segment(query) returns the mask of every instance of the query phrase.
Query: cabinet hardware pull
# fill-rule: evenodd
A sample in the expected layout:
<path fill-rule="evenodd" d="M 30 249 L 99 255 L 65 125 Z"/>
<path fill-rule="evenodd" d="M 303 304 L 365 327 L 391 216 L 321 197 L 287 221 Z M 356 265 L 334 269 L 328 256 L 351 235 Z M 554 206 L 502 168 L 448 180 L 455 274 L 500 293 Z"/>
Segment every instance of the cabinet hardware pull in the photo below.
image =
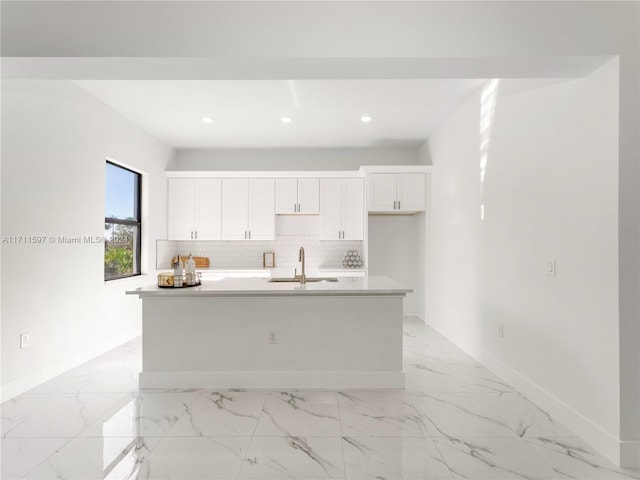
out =
<path fill-rule="evenodd" d="M 248 232 L 249 239 L 251 239 L 251 231 Z"/>
<path fill-rule="evenodd" d="M 196 230 L 195 232 L 195 237 L 196 241 L 198 237 L 198 233 Z"/>
<path fill-rule="evenodd" d="M 400 201 L 398 201 L 398 210 L 402 209 L 401 208 L 400 205 Z"/>
<path fill-rule="evenodd" d="M 190 232 L 191 238 L 193 241 L 193 231 Z"/>

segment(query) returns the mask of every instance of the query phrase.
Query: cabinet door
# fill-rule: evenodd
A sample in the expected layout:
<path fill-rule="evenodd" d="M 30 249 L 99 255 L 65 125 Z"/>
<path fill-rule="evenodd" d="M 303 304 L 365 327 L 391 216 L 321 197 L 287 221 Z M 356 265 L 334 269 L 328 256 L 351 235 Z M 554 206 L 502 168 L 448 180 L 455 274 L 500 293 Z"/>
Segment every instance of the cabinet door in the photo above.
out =
<path fill-rule="evenodd" d="M 343 179 L 343 203 L 342 207 L 343 213 L 343 223 L 342 228 L 343 232 L 343 239 L 348 240 L 364 240 L 364 180 L 360 178 Z"/>
<path fill-rule="evenodd" d="M 424 211 L 426 207 L 426 175 L 422 173 L 405 173 L 401 174 L 397 174 L 398 179 L 397 181 L 399 208 L 400 211 Z"/>
<path fill-rule="evenodd" d="M 195 235 L 196 240 L 221 240 L 221 179 L 198 179 L 196 182 L 196 212 Z"/>
<path fill-rule="evenodd" d="M 249 190 L 249 179 L 222 179 L 222 211 L 221 234 L 222 240 L 242 240 L 247 239 L 248 230 Z"/>
<path fill-rule="evenodd" d="M 170 240 L 189 240 L 193 239 L 195 219 L 195 179 L 173 179 L 168 179 L 168 233 L 167 238 Z"/>
<path fill-rule="evenodd" d="M 254 240 L 271 240 L 275 239 L 275 179 L 249 179 L 249 207 L 248 211 L 249 215 L 249 239 Z"/>
<path fill-rule="evenodd" d="M 279 179 L 276 179 L 276 214 L 287 214 L 296 213 L 296 206 L 298 202 L 298 180 L 294 178 L 283 178 Z"/>
<path fill-rule="evenodd" d="M 308 214 L 319 214 L 319 178 L 300 178 L 298 181 L 298 191 L 297 193 L 299 209 L 299 213 Z"/>
<path fill-rule="evenodd" d="M 342 224 L 342 206 L 343 186 L 342 179 L 336 179 L 320 179 L 320 239 L 325 240 L 337 240 L 341 238 Z"/>
<path fill-rule="evenodd" d="M 368 210 L 376 212 L 394 211 L 397 204 L 396 189 L 396 174 L 392 173 L 373 173 L 368 176 Z"/>

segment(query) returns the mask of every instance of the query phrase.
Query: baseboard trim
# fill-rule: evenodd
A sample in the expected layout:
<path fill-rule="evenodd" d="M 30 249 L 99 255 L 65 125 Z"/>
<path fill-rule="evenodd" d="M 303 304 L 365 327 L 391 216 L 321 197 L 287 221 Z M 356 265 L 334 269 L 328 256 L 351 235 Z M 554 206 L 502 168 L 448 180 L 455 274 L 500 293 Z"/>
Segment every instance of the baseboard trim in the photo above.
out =
<path fill-rule="evenodd" d="M 252 389 L 389 389 L 402 389 L 405 385 L 404 372 L 366 372 L 358 371 L 336 372 L 303 371 L 297 372 L 247 371 L 243 372 L 140 372 L 139 381 L 140 388 L 169 389 L 189 389 L 193 388 L 216 389 L 229 389 L 233 388 Z"/>
<path fill-rule="evenodd" d="M 635 441 L 621 441 L 620 456 L 620 466 L 625 468 L 640 469 L 640 439 Z"/>
<path fill-rule="evenodd" d="M 518 371 L 497 358 L 487 351 L 450 336 L 445 332 L 439 332 L 490 370 L 555 418 L 608 459 L 618 465 L 630 468 L 640 468 L 640 441 L 623 441 L 606 431 L 569 405 Z"/>
<path fill-rule="evenodd" d="M 408 318 L 415 318 L 426 324 L 425 320 L 423 317 L 416 313 L 411 313 L 409 314 L 403 314 L 403 317 Z"/>
<path fill-rule="evenodd" d="M 21 377 L 11 381 L 1 387 L 0 397 L 2 402 L 9 400 L 55 377 L 96 357 L 141 335 L 141 329 L 134 329 L 124 333 L 74 354 L 61 360 L 55 362 Z"/>

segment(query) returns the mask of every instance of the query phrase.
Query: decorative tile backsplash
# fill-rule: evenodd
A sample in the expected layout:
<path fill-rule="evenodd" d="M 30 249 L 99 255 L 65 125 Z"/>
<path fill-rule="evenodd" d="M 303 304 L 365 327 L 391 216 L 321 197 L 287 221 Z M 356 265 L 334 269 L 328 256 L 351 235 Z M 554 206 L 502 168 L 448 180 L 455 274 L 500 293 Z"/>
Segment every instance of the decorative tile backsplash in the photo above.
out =
<path fill-rule="evenodd" d="M 262 268 L 262 252 L 275 252 L 275 267 L 295 267 L 298 263 L 298 257 L 300 246 L 304 247 L 307 268 L 343 268 L 342 262 L 348 251 L 355 250 L 362 254 L 363 241 L 332 241 L 320 240 L 318 235 L 277 235 L 275 241 L 171 241 L 157 240 L 157 269 L 169 269 L 171 258 L 177 254 L 186 255 L 190 253 L 194 256 L 206 257 L 210 259 L 211 268 L 225 269 L 238 268 Z"/>

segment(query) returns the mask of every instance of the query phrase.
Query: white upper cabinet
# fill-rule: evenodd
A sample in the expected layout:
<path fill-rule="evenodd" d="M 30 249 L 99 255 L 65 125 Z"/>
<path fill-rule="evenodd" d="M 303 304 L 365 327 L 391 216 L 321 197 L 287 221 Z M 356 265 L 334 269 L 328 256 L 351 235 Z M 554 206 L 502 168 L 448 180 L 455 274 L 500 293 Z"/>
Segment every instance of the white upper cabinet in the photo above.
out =
<path fill-rule="evenodd" d="M 248 221 L 249 199 L 249 179 L 222 179 L 222 240 L 243 240 L 248 239 Z"/>
<path fill-rule="evenodd" d="M 397 190 L 398 210 L 402 212 L 424 211 L 426 208 L 426 174 L 420 173 L 399 173 L 397 176 Z"/>
<path fill-rule="evenodd" d="M 219 240 L 221 236 L 221 179 L 203 179 L 173 178 L 168 180 L 168 240 Z"/>
<path fill-rule="evenodd" d="M 259 179 L 222 179 L 222 240 L 273 240 L 275 236 L 275 179 Z"/>
<path fill-rule="evenodd" d="M 249 240 L 275 240 L 275 179 L 249 179 L 249 203 L 248 222 Z"/>
<path fill-rule="evenodd" d="M 280 178 L 276 180 L 276 214 L 319 214 L 319 178 Z"/>
<path fill-rule="evenodd" d="M 342 179 L 321 179 L 320 184 L 320 238 L 323 240 L 333 240 L 342 239 L 342 206 L 343 202 L 342 193 L 343 188 L 342 183 Z"/>
<path fill-rule="evenodd" d="M 221 237 L 221 179 L 198 179 L 196 183 L 196 225 L 195 240 L 219 240 Z"/>
<path fill-rule="evenodd" d="M 297 213 L 298 195 L 298 180 L 294 178 L 280 178 L 276 180 L 276 214 L 292 214 Z"/>
<path fill-rule="evenodd" d="M 426 207 L 426 174 L 422 173 L 372 173 L 367 176 L 368 202 L 368 212 L 375 212 L 406 213 L 414 213 L 420 211 L 424 211 Z"/>
<path fill-rule="evenodd" d="M 320 239 L 325 240 L 364 240 L 364 182 L 362 178 L 327 178 L 320 180 Z"/>
<path fill-rule="evenodd" d="M 194 194 L 195 183 L 195 179 L 168 179 L 168 240 L 193 240 L 195 221 L 195 192 Z"/>
<path fill-rule="evenodd" d="M 368 210 L 381 212 L 394 211 L 397 205 L 396 190 L 396 178 L 397 174 L 377 173 L 379 174 L 370 174 L 367 178 L 367 186 L 369 195 Z"/>

